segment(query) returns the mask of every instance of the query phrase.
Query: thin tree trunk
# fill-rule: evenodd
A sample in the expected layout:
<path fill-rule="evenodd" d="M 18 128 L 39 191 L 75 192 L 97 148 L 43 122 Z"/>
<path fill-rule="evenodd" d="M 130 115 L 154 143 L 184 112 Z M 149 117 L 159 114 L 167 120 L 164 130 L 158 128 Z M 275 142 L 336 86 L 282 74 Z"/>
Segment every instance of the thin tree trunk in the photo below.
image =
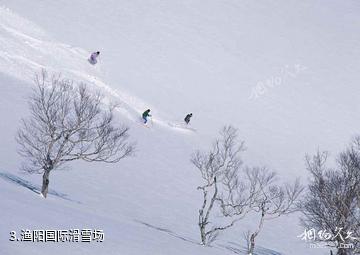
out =
<path fill-rule="evenodd" d="M 210 232 L 212 231 L 206 232 L 206 226 L 209 222 L 209 217 L 217 197 L 218 190 L 217 188 L 216 177 L 214 177 L 214 182 L 210 185 L 206 187 L 202 187 L 199 189 L 202 189 L 203 193 L 203 203 L 202 207 L 199 211 L 199 225 L 201 237 L 202 245 L 207 245 L 208 243 L 208 235 L 212 233 Z M 208 192 L 207 192 L 206 188 L 211 186 L 214 185 L 214 193 L 211 199 L 209 206 L 206 211 L 206 214 L 204 211 L 208 202 L 207 197 Z"/>
<path fill-rule="evenodd" d="M 252 255 L 254 251 L 255 245 L 255 239 L 260 232 L 263 226 L 264 222 L 265 213 L 263 210 L 261 217 L 258 227 L 258 228 L 255 232 L 251 234 L 250 239 L 249 255 Z"/>
<path fill-rule="evenodd" d="M 47 196 L 48 191 L 49 181 L 50 170 L 44 170 L 43 179 L 41 193 L 44 198 L 48 197 Z"/>
<path fill-rule="evenodd" d="M 248 255 L 252 255 L 254 251 L 255 245 L 255 234 L 253 234 L 255 233 L 251 234 L 250 241 L 250 245 Z"/>
<path fill-rule="evenodd" d="M 200 230 L 201 237 L 201 241 L 202 245 L 206 245 L 206 229 L 205 231 L 206 222 L 204 222 L 204 210 L 206 206 L 207 202 L 207 192 L 204 187 L 203 189 L 202 187 L 203 195 L 203 203 L 202 207 L 199 211 L 199 223 L 198 223 Z"/>
<path fill-rule="evenodd" d="M 205 225 L 203 224 L 200 225 L 201 241 L 202 245 L 206 245 L 206 238 Z"/>
<path fill-rule="evenodd" d="M 348 254 L 346 249 L 342 248 L 339 248 L 337 252 L 337 255 L 347 255 Z"/>

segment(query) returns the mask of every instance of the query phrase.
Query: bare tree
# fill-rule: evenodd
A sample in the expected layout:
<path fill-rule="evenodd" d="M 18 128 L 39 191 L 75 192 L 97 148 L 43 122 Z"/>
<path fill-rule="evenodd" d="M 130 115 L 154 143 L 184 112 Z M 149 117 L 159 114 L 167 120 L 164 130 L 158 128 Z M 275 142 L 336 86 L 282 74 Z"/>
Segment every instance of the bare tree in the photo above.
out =
<path fill-rule="evenodd" d="M 45 70 L 35 76 L 35 87 L 29 101 L 31 117 L 23 120 L 16 137 L 20 147 L 19 153 L 28 160 L 24 166 L 24 170 L 30 173 L 43 173 L 43 178 L 41 194 L 46 198 L 48 191 L 50 172 L 68 162 L 80 159 L 89 162 L 100 162 L 115 163 L 133 153 L 134 147 L 128 140 L 128 127 L 117 127 L 113 114 L 114 106 L 107 107 L 101 103 L 103 98 L 100 93 L 94 93 L 84 84 L 74 85 L 71 80 L 63 79 L 60 75 L 49 77 Z"/>
<path fill-rule="evenodd" d="M 312 228 L 329 231 L 332 238 L 317 241 L 323 241 L 330 247 L 336 247 L 338 255 L 360 254 L 360 138 L 356 138 L 350 146 L 338 156 L 336 169 L 327 168 L 326 164 L 328 153 L 324 153 L 319 152 L 312 157 L 306 156 L 307 168 L 311 174 L 311 178 L 307 193 L 300 205 L 304 215 L 301 223 L 307 228 Z"/>
<path fill-rule="evenodd" d="M 277 184 L 275 179 L 276 175 L 275 172 L 270 171 L 265 168 L 254 168 L 252 169 L 247 169 L 247 176 L 251 183 L 255 183 L 255 187 L 259 187 L 259 192 L 257 192 L 250 206 L 254 212 L 261 214 L 256 230 L 252 232 L 248 231 L 245 236 L 247 239 L 247 244 L 248 254 L 251 255 L 254 253 L 255 244 L 255 240 L 261 231 L 266 221 L 295 212 L 297 209 L 297 200 L 304 188 L 300 184 L 299 180 L 296 180 L 293 185 L 287 184 L 281 185 Z"/>
<path fill-rule="evenodd" d="M 240 154 L 244 149 L 243 142 L 238 141 L 236 129 L 230 126 L 225 126 L 220 133 L 220 138 L 215 141 L 209 152 L 202 152 L 198 151 L 192 156 L 191 161 L 201 173 L 201 177 L 205 183 L 197 188 L 202 191 L 203 197 L 203 202 L 199 212 L 199 217 L 198 222 L 201 238 L 201 242 L 203 245 L 207 245 L 214 241 L 220 232 L 234 225 L 237 219 L 231 219 L 228 223 L 221 226 L 210 223 L 210 216 L 216 206 L 221 200 L 221 194 L 226 193 L 223 183 L 227 181 L 230 185 L 231 182 L 233 186 L 237 181 L 237 173 L 241 167 L 242 163 L 240 158 Z M 224 211 L 223 217 L 232 216 Z"/>
<path fill-rule="evenodd" d="M 303 189 L 298 180 L 292 185 L 286 184 L 282 186 L 275 183 L 276 174 L 266 168 L 253 167 L 255 168 L 244 167 L 240 155 L 244 148 L 244 142 L 238 140 L 237 130 L 230 126 L 225 126 L 220 133 L 220 138 L 215 141 L 209 152 L 201 152 L 197 151 L 192 157 L 191 161 L 200 172 L 204 183 L 197 188 L 203 192 L 203 202 L 199 212 L 199 217 L 198 222 L 202 244 L 207 245 L 214 241 L 220 232 L 231 227 L 238 221 L 244 218 L 251 210 L 261 214 L 258 229 L 251 233 L 250 230 L 245 236 L 251 255 L 255 246 L 255 238 L 260 232 L 265 221 L 293 212 L 296 208 L 295 203 Z M 228 221 L 222 225 L 213 223 L 210 219 L 212 214 L 217 211 L 220 211 L 222 217 Z"/>

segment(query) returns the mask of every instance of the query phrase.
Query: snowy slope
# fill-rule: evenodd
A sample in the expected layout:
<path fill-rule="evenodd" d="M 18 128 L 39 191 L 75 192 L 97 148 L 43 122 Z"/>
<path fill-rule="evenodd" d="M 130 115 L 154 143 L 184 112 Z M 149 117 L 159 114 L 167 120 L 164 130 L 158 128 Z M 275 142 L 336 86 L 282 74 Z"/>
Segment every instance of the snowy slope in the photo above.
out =
<path fill-rule="evenodd" d="M 0 114 L 2 121 L 0 125 L 0 230 L 0 254 L 97 254 L 233 254 L 226 246 L 238 247 L 227 242 L 242 243 L 242 233 L 255 220 L 250 218 L 230 231 L 223 234 L 213 249 L 198 246 L 197 212 L 201 198 L 196 188 L 200 180 L 198 174 L 189 162 L 189 156 L 196 148 L 206 148 L 222 125 L 230 123 L 239 128 L 241 138 L 245 140 L 248 149 L 244 155 L 245 162 L 250 165 L 266 165 L 278 171 L 283 179 L 292 179 L 297 176 L 307 177 L 303 162 L 304 153 L 313 153 L 318 147 L 335 152 L 341 149 L 358 130 L 359 124 L 358 88 L 360 59 L 360 3 L 354 0 L 256 1 L 222 0 L 160 1 L 125 1 L 67 0 L 49 1 L 5 0 L 0 2 Z M 131 128 L 131 135 L 138 145 L 137 155 L 114 165 L 74 163 L 69 170 L 54 172 L 51 178 L 52 193 L 45 202 L 29 189 L 40 184 L 40 176 L 21 175 L 18 171 L 21 159 L 16 153 L 16 145 L 13 139 L 20 119 L 28 114 L 26 100 L 34 73 L 44 67 L 98 87 L 112 100 L 119 100 L 123 106 L 120 115 Z M 80 244 L 40 244 L 8 242 L 9 230 L 36 229 L 88 228 L 103 228 L 107 239 L 102 243 Z M 327 254 L 328 251 L 311 249 L 297 237 L 303 230 L 298 224 L 297 215 L 273 221 L 266 225 L 258 240 L 258 245 L 285 254 Z M 191 124 L 197 129 L 195 133 L 172 128 L 166 123 L 180 121 L 188 111 L 195 113 Z M 154 115 L 154 128 L 147 130 L 137 123 L 138 115 L 146 108 L 151 108 Z M 86 60 L 90 51 L 101 50 L 99 65 L 91 67 Z M 277 79 L 276 83 L 260 85 L 271 79 Z"/>

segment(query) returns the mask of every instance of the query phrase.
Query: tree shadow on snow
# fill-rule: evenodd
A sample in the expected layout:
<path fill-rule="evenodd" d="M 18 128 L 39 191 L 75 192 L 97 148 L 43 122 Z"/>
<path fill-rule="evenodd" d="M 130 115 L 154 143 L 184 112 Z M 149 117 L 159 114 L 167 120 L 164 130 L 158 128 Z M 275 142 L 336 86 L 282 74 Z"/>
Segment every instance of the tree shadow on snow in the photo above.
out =
<path fill-rule="evenodd" d="M 0 172 L 0 178 L 4 179 L 4 180 L 18 185 L 28 189 L 35 193 L 40 195 L 41 191 L 40 193 L 41 188 L 39 185 L 35 185 L 30 182 L 15 175 L 8 173 L 4 172 Z M 48 194 L 55 196 L 68 201 L 75 202 L 81 204 L 81 202 L 79 201 L 73 200 L 68 198 L 68 195 L 63 193 L 60 193 L 51 189 L 49 189 Z"/>
<path fill-rule="evenodd" d="M 168 229 L 155 226 L 145 222 L 137 220 L 134 220 L 134 221 L 152 229 L 162 232 L 163 232 L 169 235 L 184 241 L 199 245 L 201 245 L 200 243 L 195 240 L 193 240 L 189 238 L 184 237 Z"/>
<path fill-rule="evenodd" d="M 236 254 L 243 255 L 247 254 L 246 249 L 246 247 L 240 245 L 234 242 L 229 242 L 226 244 L 220 244 L 219 246 L 224 248 Z M 256 246 L 254 251 L 253 255 L 282 255 L 282 254 L 273 250 L 265 248 L 260 246 Z"/>
<path fill-rule="evenodd" d="M 135 219 L 134 221 L 152 229 L 162 232 L 163 232 L 169 235 L 184 241 L 192 243 L 197 245 L 201 245 L 198 241 L 188 238 L 179 235 L 172 231 L 168 229 L 152 225 L 148 223 L 138 220 Z M 212 246 L 208 246 L 211 247 L 221 249 L 225 249 L 239 255 L 245 255 L 247 254 L 246 249 L 245 247 L 238 244 L 234 242 L 229 242 L 226 244 L 217 244 Z M 253 255 L 282 255 L 282 254 L 273 250 L 269 249 L 259 246 L 257 246 L 254 251 Z"/>

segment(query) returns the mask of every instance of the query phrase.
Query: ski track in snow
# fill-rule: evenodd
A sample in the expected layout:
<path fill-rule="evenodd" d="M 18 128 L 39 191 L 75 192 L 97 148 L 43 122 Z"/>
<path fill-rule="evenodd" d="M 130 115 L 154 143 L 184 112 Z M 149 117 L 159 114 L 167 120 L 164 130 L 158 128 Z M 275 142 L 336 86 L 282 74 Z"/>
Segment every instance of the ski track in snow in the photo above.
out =
<path fill-rule="evenodd" d="M 144 109 L 148 108 L 155 109 L 140 99 L 130 95 L 125 92 L 114 89 L 101 78 L 101 62 L 95 66 L 90 66 L 87 60 L 91 53 L 84 49 L 53 41 L 49 39 L 44 31 L 35 24 L 23 18 L 4 7 L 0 7 L 0 32 L 3 36 L 0 40 L 0 72 L 7 73 L 21 80 L 28 82 L 33 80 L 34 74 L 42 69 L 46 69 L 49 73 L 55 73 L 60 72 L 64 75 L 80 82 L 84 82 L 100 89 L 106 94 L 108 103 L 115 102 L 120 104 L 118 111 L 132 121 L 136 122 Z M 162 127 L 177 130 L 168 125 L 168 121 L 157 118 L 152 121 Z"/>

